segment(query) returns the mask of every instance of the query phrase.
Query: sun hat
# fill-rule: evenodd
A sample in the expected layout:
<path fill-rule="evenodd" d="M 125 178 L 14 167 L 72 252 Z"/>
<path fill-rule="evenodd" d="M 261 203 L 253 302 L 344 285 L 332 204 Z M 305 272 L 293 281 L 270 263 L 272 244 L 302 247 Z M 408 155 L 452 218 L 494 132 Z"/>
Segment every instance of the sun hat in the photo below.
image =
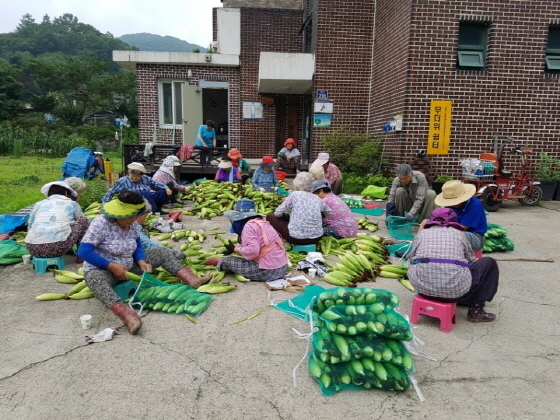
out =
<path fill-rule="evenodd" d="M 460 204 L 466 201 L 474 195 L 476 190 L 476 186 L 472 184 L 466 184 L 458 180 L 452 180 L 445 183 L 442 187 L 442 192 L 435 197 L 435 204 L 439 206 L 452 206 Z"/>
<path fill-rule="evenodd" d="M 318 180 L 314 182 L 312 186 L 312 192 L 314 193 L 319 190 L 325 188 L 331 189 L 330 184 L 325 180 Z"/>
<path fill-rule="evenodd" d="M 139 214 L 145 206 L 144 202 L 136 205 L 122 202 L 116 196 L 108 202 L 103 204 L 101 208 L 101 212 L 106 216 L 113 219 L 122 219 L 135 216 Z"/>
<path fill-rule="evenodd" d="M 262 167 L 268 167 L 275 166 L 276 164 L 271 156 L 264 156 L 261 163 L 258 164 Z"/>
<path fill-rule="evenodd" d="M 224 216 L 225 216 L 231 221 L 237 221 L 245 219 L 251 217 L 262 216 L 255 211 L 255 205 L 254 201 L 249 199 L 244 198 L 237 201 L 234 210 L 224 212 Z"/>
<path fill-rule="evenodd" d="M 76 191 L 69 186 L 66 182 L 62 181 L 55 181 L 46 184 L 41 188 L 40 192 L 46 196 L 44 197 L 48 197 L 49 189 L 50 191 L 51 186 L 56 185 L 60 186 L 66 189 L 70 192 L 71 196 L 75 198 L 77 197 L 77 195 Z"/>
<path fill-rule="evenodd" d="M 242 156 L 238 149 L 237 148 L 233 148 L 229 151 L 228 156 L 229 158 L 234 160 L 242 158 Z"/>
<path fill-rule="evenodd" d="M 322 152 L 323 153 L 319 153 L 317 158 L 312 164 L 312 165 L 317 164 L 321 165 L 321 166 L 330 161 L 330 157 L 328 153 Z"/>
<path fill-rule="evenodd" d="M 133 162 L 127 165 L 127 169 L 139 171 L 143 173 L 146 173 L 146 170 L 144 166 L 140 163 L 136 162 Z"/>
<path fill-rule="evenodd" d="M 292 138 L 289 138 L 285 141 L 284 146 L 286 146 L 291 143 L 292 145 L 293 143 L 294 147 L 297 147 L 297 145 L 296 141 Z"/>
<path fill-rule="evenodd" d="M 425 225 L 426 228 L 437 225 L 438 226 L 443 226 L 452 227 L 461 230 L 463 230 L 461 226 L 458 222 L 457 216 L 453 209 L 447 208 L 436 208 L 431 214 L 430 219 Z"/>
<path fill-rule="evenodd" d="M 173 166 L 182 166 L 182 162 L 181 161 L 177 156 L 173 155 L 170 156 L 173 163 Z"/>
<path fill-rule="evenodd" d="M 219 162 L 218 167 L 219 168 L 224 169 L 228 169 L 232 167 L 232 165 L 231 161 L 227 161 L 223 160 Z"/>

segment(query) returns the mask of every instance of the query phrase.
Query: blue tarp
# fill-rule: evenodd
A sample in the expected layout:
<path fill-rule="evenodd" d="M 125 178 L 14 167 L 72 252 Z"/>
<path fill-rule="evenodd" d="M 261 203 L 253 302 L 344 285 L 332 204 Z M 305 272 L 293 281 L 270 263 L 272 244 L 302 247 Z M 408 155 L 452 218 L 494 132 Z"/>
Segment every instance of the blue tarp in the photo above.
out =
<path fill-rule="evenodd" d="M 0 217 L 0 233 L 10 234 L 18 227 L 24 225 L 29 217 L 29 215 L 22 216 L 18 215 L 6 214 L 2 214 Z"/>
<path fill-rule="evenodd" d="M 73 149 L 68 153 L 67 157 L 62 166 L 63 178 L 72 177 L 76 177 L 90 179 L 91 177 L 89 173 L 92 167 L 96 164 L 96 160 L 90 148 L 78 147 Z"/>

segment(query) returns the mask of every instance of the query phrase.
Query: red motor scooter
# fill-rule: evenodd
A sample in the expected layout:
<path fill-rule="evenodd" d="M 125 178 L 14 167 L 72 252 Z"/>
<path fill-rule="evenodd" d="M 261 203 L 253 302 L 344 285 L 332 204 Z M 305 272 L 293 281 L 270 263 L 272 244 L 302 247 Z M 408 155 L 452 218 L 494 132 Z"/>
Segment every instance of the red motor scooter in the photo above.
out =
<path fill-rule="evenodd" d="M 521 170 L 519 174 L 515 175 L 503 169 L 502 158 L 504 147 L 503 141 L 495 137 L 494 144 L 494 153 L 482 153 L 478 159 L 481 163 L 467 166 L 463 163 L 463 181 L 476 185 L 477 195 L 481 200 L 485 209 L 490 212 L 497 211 L 504 201 L 517 199 L 524 206 L 536 206 L 542 198 L 543 192 L 533 175 L 530 175 L 527 167 L 526 156 L 532 150 L 518 146 L 513 149 L 521 157 Z M 506 137 L 507 142 L 513 143 L 512 137 Z"/>

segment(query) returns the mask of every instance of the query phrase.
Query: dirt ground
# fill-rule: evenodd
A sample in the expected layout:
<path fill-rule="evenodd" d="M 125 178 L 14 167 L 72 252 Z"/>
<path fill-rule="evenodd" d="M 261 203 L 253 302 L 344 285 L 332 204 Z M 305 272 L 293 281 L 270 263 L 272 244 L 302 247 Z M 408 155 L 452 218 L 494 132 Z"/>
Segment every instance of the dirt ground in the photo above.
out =
<path fill-rule="evenodd" d="M 489 215 L 489 222 L 504 225 L 516 246 L 514 252 L 491 255 L 499 259 L 554 259 L 553 263 L 518 261 L 498 261 L 501 273 L 499 292 L 486 309 L 497 314 L 497 322 L 473 324 L 466 321 L 466 307 L 458 307 L 457 322 L 451 333 L 440 332 L 437 320 L 422 316 L 414 332 L 424 343 L 423 352 L 437 361 L 415 356 L 415 374 L 426 401 L 421 402 L 413 389 L 402 392 L 370 391 L 342 391 L 331 397 L 322 396 L 314 379 L 310 376 L 304 363 L 298 366 L 309 349 L 309 342 L 296 334 L 309 332 L 309 325 L 269 305 L 296 296 L 296 292 L 270 292 L 262 283 L 241 283 L 235 292 L 218 295 L 196 324 L 189 322 L 184 316 L 150 312 L 143 316 L 143 326 L 138 336 L 131 336 L 116 317 L 95 299 L 41 302 L 34 299 L 40 293 L 65 291 L 70 287 L 57 283 L 51 275 L 36 275 L 30 265 L 18 264 L 0 268 L 0 419 L 226 419 L 450 419 L 560 419 L 559 325 L 556 321 L 560 299 L 558 276 L 560 268 L 560 202 L 545 202 L 540 206 L 531 208 L 508 202 L 498 211 Z M 409 315 L 413 295 L 395 280 L 379 278 L 373 286 L 396 292 L 402 300 L 399 312 Z M 112 341 L 87 345 L 84 335 L 96 333 L 106 327 L 116 327 L 119 333 Z M 224 217 L 201 221 L 189 216 L 185 224 L 198 230 L 230 226 Z M 78 317 L 83 314 L 92 314 L 92 330 L 82 331 Z M 264 308 L 266 312 L 248 321 L 231 324 Z M 74 258 L 68 255 L 65 260 L 69 269 L 77 269 Z M 378 234 L 385 237 L 387 233 L 382 221 Z"/>

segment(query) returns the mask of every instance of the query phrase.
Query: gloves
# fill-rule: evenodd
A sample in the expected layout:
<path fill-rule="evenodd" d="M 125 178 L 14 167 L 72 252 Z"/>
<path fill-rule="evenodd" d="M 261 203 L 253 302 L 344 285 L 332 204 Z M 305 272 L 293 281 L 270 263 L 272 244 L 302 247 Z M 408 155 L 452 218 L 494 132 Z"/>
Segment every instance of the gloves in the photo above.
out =
<path fill-rule="evenodd" d="M 404 217 L 407 222 L 411 222 L 415 217 L 415 215 L 414 214 L 409 212 L 405 212 L 405 213 Z"/>
<path fill-rule="evenodd" d="M 265 188 L 261 187 L 260 186 L 259 191 L 264 192 L 266 192 Z"/>
<path fill-rule="evenodd" d="M 228 244 L 225 244 L 226 251 L 223 253 L 225 256 L 230 255 L 235 252 L 234 251 L 235 245 L 233 244 L 231 240 L 230 239 Z"/>
<path fill-rule="evenodd" d="M 185 253 L 184 253 L 180 251 L 173 251 L 173 256 L 179 260 L 184 260 L 186 257 Z"/>

